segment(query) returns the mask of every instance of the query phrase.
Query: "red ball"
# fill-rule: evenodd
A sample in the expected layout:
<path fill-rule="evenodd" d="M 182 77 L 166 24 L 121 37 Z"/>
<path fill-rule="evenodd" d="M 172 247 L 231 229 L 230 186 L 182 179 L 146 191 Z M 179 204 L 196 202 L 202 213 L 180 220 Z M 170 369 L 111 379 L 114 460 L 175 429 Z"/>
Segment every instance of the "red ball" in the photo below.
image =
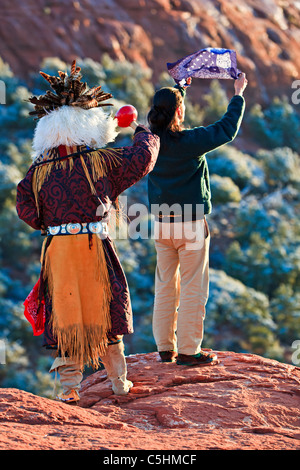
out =
<path fill-rule="evenodd" d="M 119 109 L 115 116 L 118 122 L 118 126 L 121 127 L 126 127 L 130 126 L 131 123 L 137 119 L 138 115 L 137 111 L 135 107 L 131 105 L 125 105 Z"/>

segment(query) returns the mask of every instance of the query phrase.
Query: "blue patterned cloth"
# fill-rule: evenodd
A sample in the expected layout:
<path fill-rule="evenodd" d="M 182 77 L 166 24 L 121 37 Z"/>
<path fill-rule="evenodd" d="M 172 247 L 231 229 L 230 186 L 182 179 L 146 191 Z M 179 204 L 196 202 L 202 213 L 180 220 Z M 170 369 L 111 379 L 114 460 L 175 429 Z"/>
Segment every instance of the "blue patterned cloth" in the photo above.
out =
<path fill-rule="evenodd" d="M 173 63 L 167 63 L 168 72 L 174 79 L 176 83 L 182 86 L 186 85 L 186 79 L 190 77 L 201 78 L 207 78 L 236 79 L 241 71 L 237 69 L 236 53 L 233 50 L 220 48 L 206 48 L 200 50 Z"/>

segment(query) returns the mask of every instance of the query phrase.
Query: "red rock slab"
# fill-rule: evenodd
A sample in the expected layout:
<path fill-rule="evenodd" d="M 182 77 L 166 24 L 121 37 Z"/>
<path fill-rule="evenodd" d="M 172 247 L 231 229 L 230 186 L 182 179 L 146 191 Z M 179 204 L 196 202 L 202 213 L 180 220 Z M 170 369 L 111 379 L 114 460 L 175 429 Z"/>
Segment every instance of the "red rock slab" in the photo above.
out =
<path fill-rule="evenodd" d="M 15 389 L 0 389 L 0 449 L 19 450 L 108 450 L 112 451 L 131 450 L 186 450 L 190 451 L 215 450 L 296 450 L 300 448 L 300 412 L 299 408 L 300 398 L 299 388 L 300 378 L 300 368 L 249 354 L 239 354 L 232 352 L 218 352 L 220 364 L 210 367 L 187 367 L 161 363 L 157 353 L 141 354 L 127 357 L 128 375 L 135 385 L 126 397 L 118 397 L 112 393 L 111 386 L 104 370 L 96 372 L 85 379 L 82 384 L 80 406 L 72 406 Z"/>

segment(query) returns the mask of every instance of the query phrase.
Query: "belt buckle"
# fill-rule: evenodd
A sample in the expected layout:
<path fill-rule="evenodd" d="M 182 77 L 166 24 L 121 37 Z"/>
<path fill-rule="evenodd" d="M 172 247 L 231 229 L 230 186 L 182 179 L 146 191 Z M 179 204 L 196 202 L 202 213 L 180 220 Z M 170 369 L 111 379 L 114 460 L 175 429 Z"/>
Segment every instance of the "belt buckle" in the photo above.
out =
<path fill-rule="evenodd" d="M 81 230 L 82 228 L 80 223 L 68 223 L 66 227 L 67 234 L 68 233 L 74 235 L 78 234 Z"/>
<path fill-rule="evenodd" d="M 108 225 L 106 222 L 98 221 L 97 222 L 83 223 L 72 223 L 64 224 L 57 226 L 48 226 L 46 230 L 47 235 L 53 235 L 51 236 L 58 235 L 74 235 L 88 233 L 105 235 L 104 236 L 108 235 Z"/>
<path fill-rule="evenodd" d="M 97 234 L 102 233 L 103 229 L 101 220 L 97 222 L 92 222 L 88 224 L 89 231 L 94 234 Z"/>
<path fill-rule="evenodd" d="M 56 235 L 60 232 L 61 228 L 61 226 L 49 226 L 47 229 L 48 236 L 49 235 Z"/>

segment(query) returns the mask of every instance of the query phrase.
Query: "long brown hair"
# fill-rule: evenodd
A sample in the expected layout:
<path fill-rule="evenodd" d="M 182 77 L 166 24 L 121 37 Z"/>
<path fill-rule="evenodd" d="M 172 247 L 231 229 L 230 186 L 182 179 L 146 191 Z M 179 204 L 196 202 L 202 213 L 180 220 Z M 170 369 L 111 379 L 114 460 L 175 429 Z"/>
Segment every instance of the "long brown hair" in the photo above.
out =
<path fill-rule="evenodd" d="M 153 98 L 153 103 L 147 117 L 150 129 L 153 133 L 159 135 L 163 140 L 165 136 L 177 137 L 182 128 L 176 119 L 176 111 L 183 101 L 183 97 L 179 89 L 168 87 L 164 87 L 156 92 Z"/>

